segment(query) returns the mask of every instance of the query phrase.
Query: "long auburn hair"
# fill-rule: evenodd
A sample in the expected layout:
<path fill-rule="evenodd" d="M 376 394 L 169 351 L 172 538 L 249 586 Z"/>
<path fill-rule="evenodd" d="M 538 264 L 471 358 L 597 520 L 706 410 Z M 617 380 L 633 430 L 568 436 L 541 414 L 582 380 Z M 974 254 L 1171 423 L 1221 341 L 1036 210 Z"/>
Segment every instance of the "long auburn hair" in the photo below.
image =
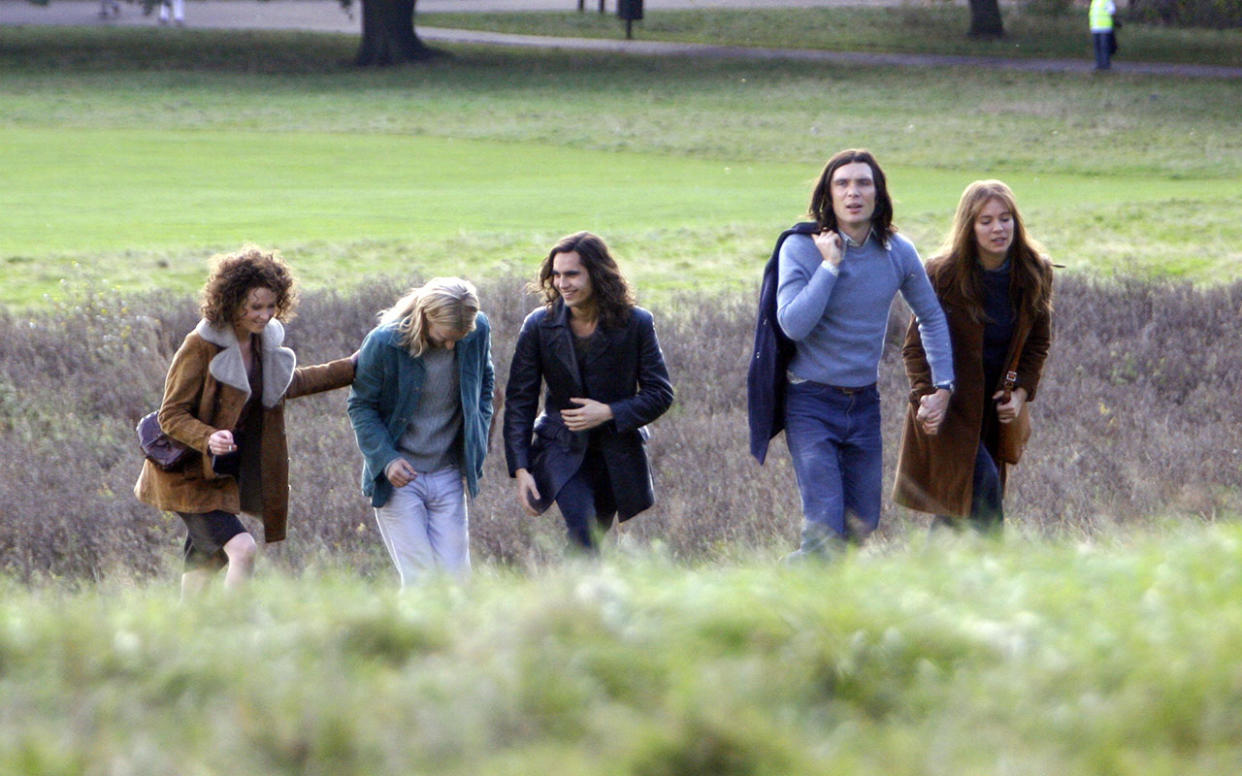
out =
<path fill-rule="evenodd" d="M 411 289 L 392 306 L 380 313 L 380 324 L 394 324 L 400 336 L 399 342 L 413 357 L 418 358 L 430 347 L 428 332 L 430 325 L 436 324 L 463 336 L 474 330 L 480 305 L 475 287 L 468 281 L 459 278 L 442 277 L 432 279 L 420 287 Z"/>
<path fill-rule="evenodd" d="M 861 162 L 868 164 L 871 168 L 876 189 L 875 206 L 871 221 L 874 230 L 880 239 L 886 239 L 889 234 L 898 230 L 892 225 L 893 211 L 892 201 L 888 192 L 885 175 L 872 153 L 865 149 L 845 149 L 834 155 L 826 164 L 813 190 L 808 210 L 808 216 L 814 219 L 822 230 L 837 230 L 838 226 L 832 203 L 831 180 L 836 170 L 847 164 Z"/>
<path fill-rule="evenodd" d="M 1013 239 L 1008 252 L 1012 275 L 1011 298 L 1016 309 L 1025 308 L 1031 315 L 1050 314 L 1052 310 L 1052 266 L 1046 257 L 1044 248 L 1028 234 L 1012 191 L 1006 184 L 998 180 L 977 180 L 968 185 L 960 198 L 951 229 L 939 251 L 928 263 L 928 269 L 939 275 L 938 283 L 954 291 L 965 303 L 972 318 L 977 321 L 987 319 L 983 309 L 981 268 L 974 224 L 979 214 L 991 199 L 999 200 L 1013 217 Z"/>
<path fill-rule="evenodd" d="M 603 239 L 593 233 L 582 231 L 561 238 L 551 250 L 541 265 L 537 281 L 532 284 L 532 290 L 541 296 L 546 307 L 551 311 L 561 296 L 552 282 L 554 256 L 561 253 L 576 252 L 591 281 L 592 291 L 600 325 L 608 328 L 619 327 L 628 322 L 631 309 L 635 304 L 634 294 Z"/>

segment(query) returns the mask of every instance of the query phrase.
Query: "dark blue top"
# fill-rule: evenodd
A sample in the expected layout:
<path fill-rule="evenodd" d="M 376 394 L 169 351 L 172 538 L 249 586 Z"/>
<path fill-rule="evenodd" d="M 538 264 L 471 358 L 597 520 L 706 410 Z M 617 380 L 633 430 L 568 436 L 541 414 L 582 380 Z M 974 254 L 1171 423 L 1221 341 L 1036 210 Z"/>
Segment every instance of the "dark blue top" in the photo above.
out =
<path fill-rule="evenodd" d="M 505 452 L 510 476 L 525 468 L 534 477 L 541 498 L 536 507 L 543 512 L 567 482 L 580 468 L 593 438 L 604 458 L 619 517 L 624 521 L 655 503 L 646 444 L 646 425 L 661 417 L 674 401 L 674 394 L 650 312 L 638 307 L 630 308 L 628 320 L 616 326 L 597 327 L 585 359 L 576 357 L 567 307 L 558 299 L 551 309 L 541 307 L 527 316 L 520 329 L 510 365 L 504 415 Z M 587 432 L 573 432 L 564 423 L 561 411 L 573 407 L 573 397 L 586 397 L 609 405 L 614 419 Z M 543 411 L 539 411 L 541 392 Z"/>
<path fill-rule="evenodd" d="M 997 270 L 982 270 L 983 300 L 983 310 L 986 317 L 983 347 L 983 362 L 989 402 L 992 393 L 1001 381 L 1016 323 L 1016 315 L 1010 297 L 1011 265 L 1008 259 Z"/>

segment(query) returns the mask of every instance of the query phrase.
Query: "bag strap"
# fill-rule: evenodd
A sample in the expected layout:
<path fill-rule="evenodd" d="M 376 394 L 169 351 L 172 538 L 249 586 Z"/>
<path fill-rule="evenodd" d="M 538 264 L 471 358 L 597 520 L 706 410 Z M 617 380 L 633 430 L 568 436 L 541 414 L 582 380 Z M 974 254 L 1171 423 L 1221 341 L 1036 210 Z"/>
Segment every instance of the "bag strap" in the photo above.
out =
<path fill-rule="evenodd" d="M 1002 402 L 1008 403 L 1017 380 L 1017 369 L 1027 338 L 1032 327 L 1032 323 L 1028 320 L 1015 337 L 1011 358 L 1003 377 L 1002 389 Z"/>

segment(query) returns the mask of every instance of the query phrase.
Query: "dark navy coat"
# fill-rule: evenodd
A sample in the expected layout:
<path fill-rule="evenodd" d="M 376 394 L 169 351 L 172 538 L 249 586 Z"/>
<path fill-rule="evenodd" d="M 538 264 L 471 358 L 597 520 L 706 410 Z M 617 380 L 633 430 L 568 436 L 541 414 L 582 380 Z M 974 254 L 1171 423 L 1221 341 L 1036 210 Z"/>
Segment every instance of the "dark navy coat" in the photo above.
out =
<path fill-rule="evenodd" d="M 748 414 L 750 437 L 750 451 L 760 464 L 764 462 L 770 440 L 784 429 L 784 407 L 787 367 L 794 353 L 795 345 L 783 332 L 777 320 L 777 293 L 779 282 L 778 262 L 781 245 L 792 234 L 812 235 L 820 230 L 815 222 L 801 222 L 780 234 L 763 274 L 752 356 L 748 367 Z"/>
<path fill-rule="evenodd" d="M 504 418 L 505 453 L 510 477 L 523 467 L 533 475 L 542 500 L 534 506 L 542 512 L 554 501 L 561 488 L 580 468 L 593 432 L 597 435 L 616 501 L 619 518 L 624 521 L 655 503 L 646 445 L 646 426 L 670 408 L 674 394 L 649 311 L 632 307 L 628 322 L 619 328 L 599 328 L 581 372 L 577 362 L 567 310 L 559 299 L 551 311 L 543 307 L 526 317 L 517 340 L 506 391 Z M 614 419 L 586 433 L 569 431 L 561 419 L 560 410 L 574 408 L 571 397 L 587 397 L 610 405 Z M 537 415 L 542 384 L 547 387 L 542 414 Z"/>

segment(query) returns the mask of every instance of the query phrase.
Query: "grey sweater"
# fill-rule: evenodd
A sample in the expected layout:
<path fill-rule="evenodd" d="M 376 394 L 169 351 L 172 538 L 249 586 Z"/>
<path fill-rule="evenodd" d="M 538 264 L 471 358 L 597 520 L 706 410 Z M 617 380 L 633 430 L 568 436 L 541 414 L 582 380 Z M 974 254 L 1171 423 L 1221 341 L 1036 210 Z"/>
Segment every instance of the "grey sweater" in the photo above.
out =
<path fill-rule="evenodd" d="M 425 374 L 417 410 L 398 443 L 398 448 L 418 472 L 430 472 L 459 464 L 459 438 L 462 427 L 460 388 L 455 351 L 432 347 L 425 351 L 420 358 Z"/>
<path fill-rule="evenodd" d="M 935 385 L 954 380 L 950 338 L 946 320 L 914 245 L 898 234 L 889 235 L 887 245 L 873 234 L 860 246 L 843 236 L 843 259 L 836 269 L 825 264 L 811 236 L 791 235 L 780 248 L 777 315 L 780 326 L 797 348 L 788 370 L 796 377 L 841 387 L 861 387 L 876 383 L 891 302 L 899 291 L 916 315 Z"/>

